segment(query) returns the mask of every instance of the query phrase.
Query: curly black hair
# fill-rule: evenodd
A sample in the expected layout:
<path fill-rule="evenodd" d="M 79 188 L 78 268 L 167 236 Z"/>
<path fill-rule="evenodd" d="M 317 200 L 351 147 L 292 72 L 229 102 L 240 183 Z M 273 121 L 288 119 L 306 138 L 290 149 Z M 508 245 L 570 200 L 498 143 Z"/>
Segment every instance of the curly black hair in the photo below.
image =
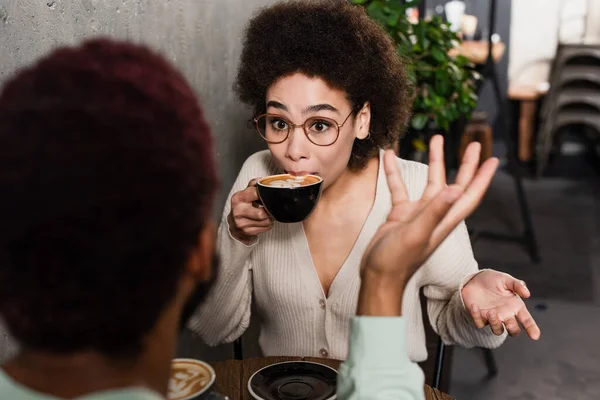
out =
<path fill-rule="evenodd" d="M 201 230 L 212 215 L 212 206 L 218 183 L 215 168 L 213 140 L 195 95 L 181 74 L 160 56 L 143 47 L 104 39 L 96 39 L 73 48 L 60 48 L 7 82 L 0 96 L 0 312 L 12 334 L 26 348 L 59 353 L 93 350 L 112 355 L 137 355 L 143 348 L 143 338 L 153 327 L 166 304 L 174 298 L 178 281 Z"/>
<path fill-rule="evenodd" d="M 319 77 L 333 87 L 345 91 L 355 110 L 369 102 L 371 106 L 371 140 L 355 140 L 348 167 L 354 170 L 362 169 L 371 157 L 375 156 L 379 148 L 384 148 L 394 143 L 401 135 L 411 111 L 411 102 L 409 98 L 410 84 L 405 71 L 405 65 L 389 36 L 382 27 L 368 16 L 362 7 L 351 5 L 346 1 L 328 1 L 297 1 L 281 2 L 260 11 L 250 22 L 247 28 L 237 77 L 234 88 L 242 102 L 252 106 L 256 115 L 264 111 L 266 93 L 269 87 L 280 78 L 298 72 L 311 77 Z"/>

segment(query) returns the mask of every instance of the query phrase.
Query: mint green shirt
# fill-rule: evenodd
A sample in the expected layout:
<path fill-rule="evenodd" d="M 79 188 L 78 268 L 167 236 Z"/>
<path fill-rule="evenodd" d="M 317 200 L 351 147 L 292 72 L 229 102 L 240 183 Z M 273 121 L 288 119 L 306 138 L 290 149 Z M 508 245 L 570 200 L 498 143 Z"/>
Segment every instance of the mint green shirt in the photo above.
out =
<path fill-rule="evenodd" d="M 351 321 L 349 354 L 347 360 L 340 366 L 338 381 L 338 400 L 424 400 L 424 375 L 420 367 L 409 359 L 406 347 L 406 321 L 401 317 L 354 317 Z"/>
<path fill-rule="evenodd" d="M 400 317 L 354 317 L 351 321 L 349 357 L 340 367 L 338 382 L 338 400 L 424 400 L 424 376 L 422 370 L 408 358 L 406 347 L 406 321 Z M 60 400 L 57 398 L 33 391 L 14 381 L 0 369 L 0 399 L 21 400 Z M 156 393 L 143 388 L 128 388 L 126 389 L 101 392 L 77 398 L 77 400 L 165 400 Z"/>
<path fill-rule="evenodd" d="M 0 399 L 5 400 L 60 400 L 59 398 L 34 391 L 14 381 L 0 368 Z M 100 392 L 76 398 L 75 400 L 164 400 L 164 398 L 158 394 L 145 388 L 124 388 L 126 389 L 112 390 Z"/>

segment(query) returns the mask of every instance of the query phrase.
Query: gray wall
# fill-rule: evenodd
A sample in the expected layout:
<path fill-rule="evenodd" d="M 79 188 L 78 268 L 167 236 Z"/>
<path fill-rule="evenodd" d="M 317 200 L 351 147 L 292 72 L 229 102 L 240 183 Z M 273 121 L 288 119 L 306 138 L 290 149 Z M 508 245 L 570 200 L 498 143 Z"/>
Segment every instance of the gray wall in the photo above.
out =
<path fill-rule="evenodd" d="M 217 151 L 223 187 L 216 212 L 220 212 L 226 195 L 243 162 L 249 155 L 264 145 L 253 131 L 246 129 L 246 122 L 250 115 L 237 101 L 231 89 L 241 48 L 240 40 L 243 28 L 256 8 L 274 2 L 271 0 L 0 0 L 0 85 L 17 70 L 35 60 L 56 46 L 76 43 L 87 37 L 103 35 L 144 43 L 160 51 L 181 69 L 200 97 L 217 142 Z M 231 346 L 208 350 L 187 334 L 183 337 L 181 353 L 210 359 L 231 357 Z M 12 351 L 0 325 L 0 360 Z M 250 353 L 255 346 L 248 345 L 244 347 Z"/>
<path fill-rule="evenodd" d="M 217 150 L 223 182 L 222 201 L 232 183 L 244 159 L 263 145 L 254 133 L 246 128 L 246 121 L 250 115 L 237 101 L 231 89 L 241 48 L 240 39 L 243 28 L 256 8 L 274 0 L 0 0 L 0 84 L 19 68 L 30 63 L 56 46 L 76 43 L 85 38 L 101 35 L 105 35 L 147 44 L 163 53 L 177 66 L 181 69 L 200 97 L 207 116 L 217 140 Z"/>

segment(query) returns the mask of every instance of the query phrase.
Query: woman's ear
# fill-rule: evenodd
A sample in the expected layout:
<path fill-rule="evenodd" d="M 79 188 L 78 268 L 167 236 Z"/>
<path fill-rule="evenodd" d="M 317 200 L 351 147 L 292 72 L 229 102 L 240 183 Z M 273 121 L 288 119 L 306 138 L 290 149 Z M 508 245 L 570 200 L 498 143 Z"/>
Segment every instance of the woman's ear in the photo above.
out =
<path fill-rule="evenodd" d="M 355 123 L 356 139 L 362 140 L 368 137 L 370 133 L 370 122 L 371 118 L 370 103 L 366 102 L 357 114 L 355 119 Z"/>

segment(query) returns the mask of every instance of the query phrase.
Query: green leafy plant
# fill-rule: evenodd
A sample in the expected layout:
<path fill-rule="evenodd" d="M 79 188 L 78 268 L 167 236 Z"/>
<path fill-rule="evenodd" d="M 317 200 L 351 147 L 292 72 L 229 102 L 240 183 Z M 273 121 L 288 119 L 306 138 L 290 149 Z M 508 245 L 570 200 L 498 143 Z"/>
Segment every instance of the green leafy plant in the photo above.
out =
<path fill-rule="evenodd" d="M 397 45 L 398 52 L 407 59 L 409 76 L 414 86 L 414 97 L 413 114 L 410 124 L 415 131 L 429 130 L 434 123 L 434 129 L 448 131 L 451 124 L 461 116 L 469 117 L 476 105 L 477 97 L 475 84 L 479 75 L 466 57 L 451 55 L 451 50 L 460 44 L 461 40 L 440 17 L 436 16 L 430 19 L 421 19 L 414 24 L 409 21 L 406 10 L 418 6 L 419 0 L 408 0 L 404 2 L 400 0 L 351 0 L 351 3 L 364 7 L 370 17 L 379 22 L 391 36 Z"/>

